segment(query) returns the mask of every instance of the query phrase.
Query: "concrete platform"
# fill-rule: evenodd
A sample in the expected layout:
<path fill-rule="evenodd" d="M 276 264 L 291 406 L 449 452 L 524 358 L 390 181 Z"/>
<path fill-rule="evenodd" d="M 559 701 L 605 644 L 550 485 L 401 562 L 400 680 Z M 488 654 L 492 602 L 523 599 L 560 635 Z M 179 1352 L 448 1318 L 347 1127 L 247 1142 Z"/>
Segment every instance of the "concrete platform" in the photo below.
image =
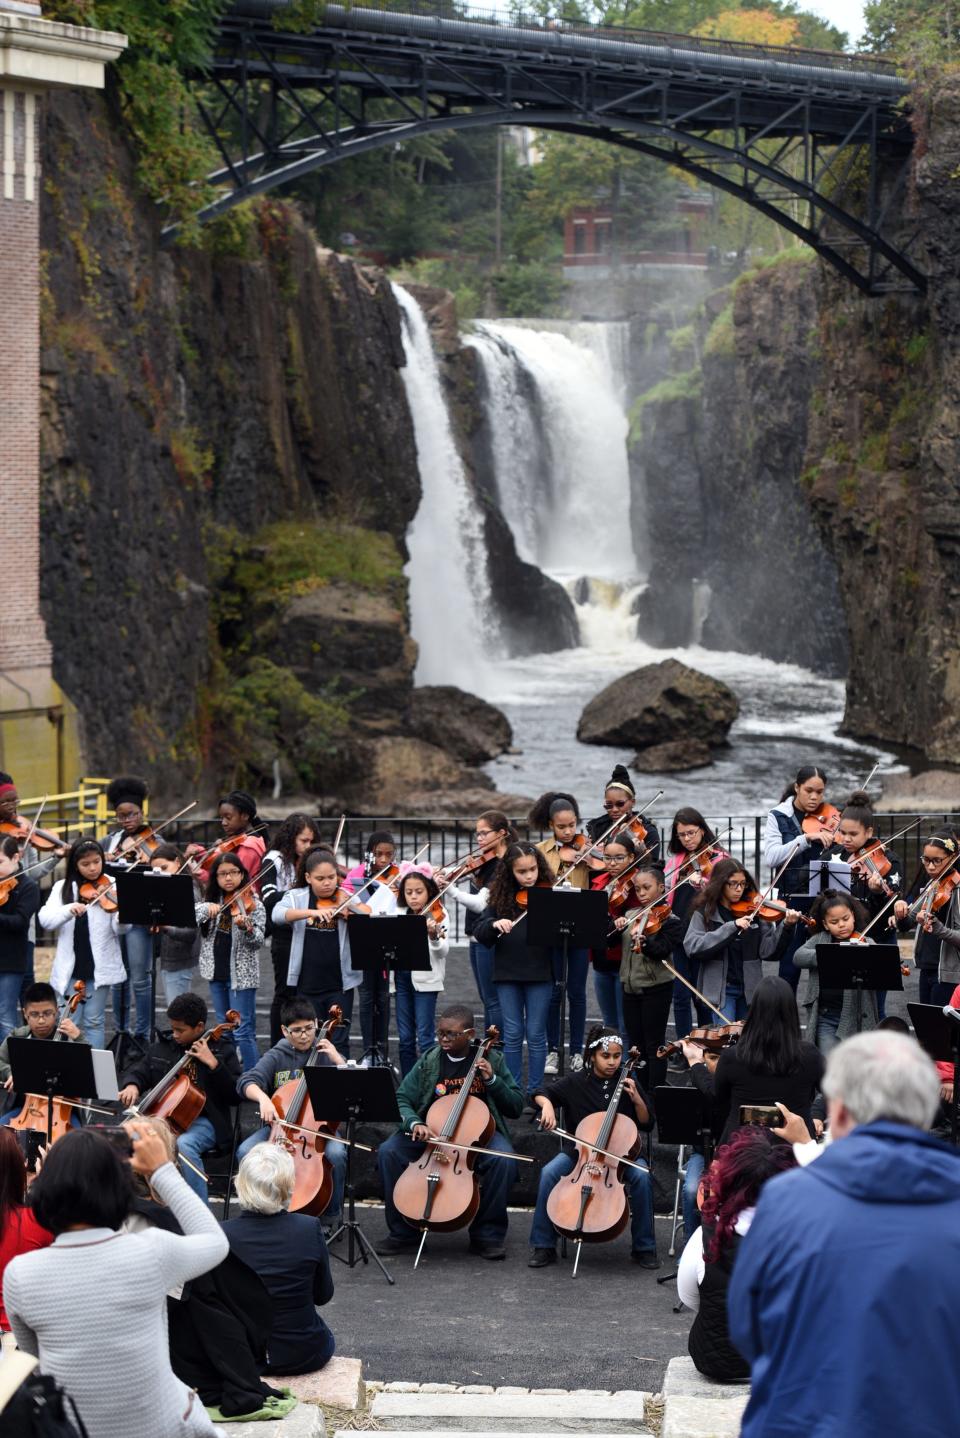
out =
<path fill-rule="evenodd" d="M 750 1384 L 725 1384 L 716 1382 L 699 1373 L 688 1356 L 673 1358 L 668 1365 L 663 1387 L 664 1409 L 660 1438 L 735 1438 L 739 1435 L 743 1413 L 750 1396 Z"/>
<path fill-rule="evenodd" d="M 665 1399 L 676 1397 L 694 1397 L 714 1400 L 741 1399 L 745 1402 L 750 1392 L 750 1382 L 727 1384 L 717 1382 L 700 1373 L 689 1356 L 674 1357 L 668 1364 L 662 1391 Z"/>
<path fill-rule="evenodd" d="M 344 1410 L 356 1411 L 363 1407 L 364 1397 L 361 1359 L 334 1356 L 323 1369 L 312 1373 L 291 1376 L 271 1375 L 268 1381 L 277 1388 L 288 1387 L 302 1404 L 322 1404 Z"/>
<path fill-rule="evenodd" d="M 214 1425 L 215 1432 L 227 1438 L 325 1438 L 325 1425 L 322 1411 L 317 1405 L 300 1403 L 287 1417 L 276 1421 L 238 1422 Z"/>
<path fill-rule="evenodd" d="M 495 1432 L 499 1434 L 536 1433 L 644 1434 L 647 1430 L 644 1423 L 645 1393 L 638 1390 L 604 1394 L 585 1390 L 554 1395 L 504 1391 L 489 1393 L 401 1393 L 384 1391 L 377 1394 L 369 1411 L 384 1428 L 408 1433 L 429 1430 L 434 1433 Z"/>

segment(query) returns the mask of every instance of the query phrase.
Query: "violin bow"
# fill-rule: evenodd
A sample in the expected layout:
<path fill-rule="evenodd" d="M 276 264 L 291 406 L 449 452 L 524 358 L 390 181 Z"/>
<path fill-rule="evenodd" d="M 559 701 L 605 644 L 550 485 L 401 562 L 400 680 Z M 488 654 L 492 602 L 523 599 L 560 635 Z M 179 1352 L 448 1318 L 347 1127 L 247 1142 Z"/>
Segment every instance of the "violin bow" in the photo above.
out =
<path fill-rule="evenodd" d="M 336 860 L 339 856 L 339 849 L 346 821 L 346 815 L 345 812 L 341 814 L 333 845 L 332 852 Z"/>
<path fill-rule="evenodd" d="M 213 918 L 218 919 L 223 912 L 238 898 L 258 884 L 267 869 L 278 869 L 277 860 L 271 859 L 264 862 L 256 876 L 250 879 L 231 894 L 227 900 L 220 904 Z"/>
<path fill-rule="evenodd" d="M 325 921 L 331 921 L 339 916 L 341 912 L 357 900 L 357 895 L 351 892 L 346 900 L 341 903 L 337 908 L 328 914 L 325 913 L 321 915 Z M 368 879 L 364 880 L 363 887 L 365 889 L 382 878 L 392 866 L 392 862 L 384 866 L 379 872 Z M 415 855 L 411 863 L 415 864 L 429 850 L 429 841 Z"/>
<path fill-rule="evenodd" d="M 893 894 L 883 906 L 864 928 L 860 936 L 861 941 L 866 938 L 869 932 L 879 920 L 896 901 L 899 895 Z"/>
<path fill-rule="evenodd" d="M 533 1157 L 515 1152 L 505 1152 L 477 1145 L 459 1144 L 432 1136 L 423 1142 L 439 1147 L 454 1149 L 458 1149 L 466 1153 L 479 1153 L 506 1159 L 513 1159 L 517 1161 L 531 1163 L 535 1161 Z"/>
<path fill-rule="evenodd" d="M 870 846 L 853 862 L 858 862 L 871 859 L 873 854 L 884 850 L 886 844 L 890 844 L 920 824 L 924 816 L 919 817 L 887 839 L 870 841 Z M 939 874 L 938 879 L 943 876 Z"/>
<path fill-rule="evenodd" d="M 24 849 L 29 845 L 38 826 L 40 818 L 49 796 L 45 794 L 38 808 L 23 844 Z"/>
<path fill-rule="evenodd" d="M 728 1016 L 724 1014 L 705 997 L 693 984 L 677 971 L 667 959 L 659 959 L 662 966 L 684 985 L 697 999 L 721 1019 L 723 1025 L 729 1025 L 731 1021 Z"/>
<path fill-rule="evenodd" d="M 470 851 L 460 860 L 456 861 L 450 866 L 453 872 L 439 891 L 437 897 L 441 897 L 444 892 L 464 876 L 459 872 L 471 858 L 481 855 L 486 851 L 479 847 Z M 442 873 L 447 866 L 440 865 L 438 871 Z"/>
<path fill-rule="evenodd" d="M 576 860 L 572 862 L 564 877 L 568 877 L 570 872 L 588 858 L 610 839 L 615 837 L 619 830 L 635 819 L 640 817 L 663 795 L 664 791 L 660 790 L 640 809 L 614 821 L 603 834 L 590 845 Z"/>
<path fill-rule="evenodd" d="M 623 1157 L 594 1144 L 589 1144 L 590 1152 L 600 1154 L 626 1166 L 646 1172 L 645 1165 Z M 553 1129 L 545 1129 L 541 1123 L 537 1125 L 543 1132 L 555 1135 L 560 1138 L 569 1140 L 578 1145 L 582 1143 L 586 1145 L 586 1141 L 579 1138 L 556 1125 Z"/>
<path fill-rule="evenodd" d="M 671 888 L 643 908 L 630 923 L 629 928 L 630 933 L 634 933 L 637 924 L 654 908 L 659 904 L 666 902 L 679 887 L 688 882 L 688 878 L 678 878 Z M 732 825 L 728 829 L 694 854 L 681 866 L 681 870 L 707 852 L 719 841 L 721 837 L 726 838 L 732 831 Z M 618 880 L 633 866 L 628 866 L 621 875 L 617 876 Z M 621 930 L 612 930 L 608 938 Z M 640 858 L 634 862 L 640 862 Z"/>
<path fill-rule="evenodd" d="M 198 801 L 195 800 L 176 813 L 158 825 L 148 825 L 150 832 L 150 837 L 154 836 L 197 806 Z M 127 853 L 139 850 L 139 844 L 136 840 L 131 849 L 126 851 L 119 848 L 111 853 L 108 860 L 114 856 L 121 859 Z"/>

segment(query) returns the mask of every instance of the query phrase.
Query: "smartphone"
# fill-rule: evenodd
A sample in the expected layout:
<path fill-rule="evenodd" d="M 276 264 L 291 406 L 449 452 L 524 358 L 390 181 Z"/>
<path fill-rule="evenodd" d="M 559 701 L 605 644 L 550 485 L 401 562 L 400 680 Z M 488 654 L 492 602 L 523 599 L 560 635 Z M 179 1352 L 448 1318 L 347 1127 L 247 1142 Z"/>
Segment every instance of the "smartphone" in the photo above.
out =
<path fill-rule="evenodd" d="M 123 1157 L 128 1158 L 132 1157 L 133 1151 L 133 1143 L 130 1133 L 124 1128 L 120 1126 L 111 1126 L 99 1124 L 89 1124 L 85 1126 L 86 1130 L 100 1134 L 118 1150 Z"/>
<path fill-rule="evenodd" d="M 740 1125 L 757 1125 L 768 1128 L 782 1127 L 784 1121 L 783 1116 L 779 1108 L 775 1105 L 761 1104 L 763 1105 L 741 1105 L 739 1111 Z"/>

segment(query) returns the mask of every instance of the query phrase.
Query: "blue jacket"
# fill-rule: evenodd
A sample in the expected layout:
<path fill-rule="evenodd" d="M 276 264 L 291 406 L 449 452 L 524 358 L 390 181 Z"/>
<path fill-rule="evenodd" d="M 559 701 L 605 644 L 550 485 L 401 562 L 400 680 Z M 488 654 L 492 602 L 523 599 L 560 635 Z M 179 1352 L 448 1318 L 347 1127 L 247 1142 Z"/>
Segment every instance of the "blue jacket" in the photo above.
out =
<path fill-rule="evenodd" d="M 752 1391 L 740 1438 L 904 1438 L 944 1438 L 960 1413 L 960 1364 L 957 1353 L 957 1314 L 960 1297 L 960 1153 L 916 1128 L 881 1120 L 862 1127 L 833 1144 L 808 1167 L 776 1177 L 763 1189 L 751 1227 L 739 1248 L 728 1295 L 729 1330 L 734 1344 L 752 1365 Z"/>

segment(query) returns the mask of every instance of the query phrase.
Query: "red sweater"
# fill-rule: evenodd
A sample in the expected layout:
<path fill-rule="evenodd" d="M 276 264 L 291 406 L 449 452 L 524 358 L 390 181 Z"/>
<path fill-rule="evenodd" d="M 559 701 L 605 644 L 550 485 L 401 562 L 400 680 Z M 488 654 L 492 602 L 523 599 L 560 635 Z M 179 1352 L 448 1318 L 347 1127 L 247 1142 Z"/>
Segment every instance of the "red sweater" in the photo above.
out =
<path fill-rule="evenodd" d="M 53 1242 L 53 1235 L 39 1224 L 29 1207 L 20 1207 L 13 1210 L 7 1223 L 0 1236 L 0 1331 L 10 1332 L 10 1324 L 2 1302 L 2 1281 L 6 1266 L 15 1257 L 23 1253 L 48 1246 Z"/>
<path fill-rule="evenodd" d="M 954 1078 L 954 1068 L 952 1063 L 937 1061 L 936 1065 L 942 1082 L 948 1083 L 952 1083 Z M 955 989 L 949 1001 L 951 1007 L 960 1009 L 960 984 Z"/>

